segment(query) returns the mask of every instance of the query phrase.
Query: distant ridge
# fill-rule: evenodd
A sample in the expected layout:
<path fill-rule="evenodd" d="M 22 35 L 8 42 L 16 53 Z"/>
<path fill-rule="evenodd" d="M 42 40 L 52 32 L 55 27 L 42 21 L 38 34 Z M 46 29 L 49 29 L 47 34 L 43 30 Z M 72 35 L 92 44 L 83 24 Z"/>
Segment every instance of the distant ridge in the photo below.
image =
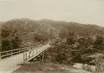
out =
<path fill-rule="evenodd" d="M 15 30 L 19 32 L 17 33 L 22 33 L 29 34 L 31 33 L 30 32 L 34 32 L 35 34 L 39 34 L 40 36 L 40 34 L 48 37 L 53 37 L 57 35 L 59 35 L 59 33 L 64 32 L 74 32 L 80 35 L 84 35 L 86 36 L 98 34 L 103 34 L 104 36 L 104 27 L 99 26 L 95 25 L 87 24 L 83 24 L 75 22 L 68 22 L 62 21 L 58 21 L 47 19 L 38 20 L 34 20 L 27 18 L 23 18 L 19 19 L 14 19 L 4 22 L 3 23 L 2 28 L 5 26 L 7 26 L 5 27 L 13 32 Z M 24 36 L 26 35 L 20 34 Z M 32 34 L 30 35 L 33 35 L 33 33 Z"/>

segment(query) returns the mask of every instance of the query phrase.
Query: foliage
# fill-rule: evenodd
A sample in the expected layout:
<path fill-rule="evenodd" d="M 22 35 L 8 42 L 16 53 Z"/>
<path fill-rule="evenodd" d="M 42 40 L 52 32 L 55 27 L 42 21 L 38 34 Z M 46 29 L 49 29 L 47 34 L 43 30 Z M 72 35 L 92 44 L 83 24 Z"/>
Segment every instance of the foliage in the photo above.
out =
<path fill-rule="evenodd" d="M 99 50 L 102 51 L 104 50 L 104 38 L 102 36 L 98 36 L 97 35 L 96 40 L 94 43 L 94 48 L 98 49 L 96 50 L 99 51 Z"/>
<path fill-rule="evenodd" d="M 7 28 L 6 24 L 5 26 L 2 26 L 1 33 L 1 51 L 5 51 L 13 49 L 19 48 L 19 47 L 21 43 L 20 44 L 21 41 L 18 35 L 15 34 L 17 34 L 16 30 L 15 32 L 11 32 L 15 30 L 13 29 Z"/>
<path fill-rule="evenodd" d="M 93 39 L 93 37 L 87 36 L 88 37 L 82 36 L 73 32 L 69 32 L 66 37 L 66 35 L 62 35 L 64 36 L 59 38 L 60 39 L 55 39 L 55 40 L 52 45 L 52 48 L 57 55 L 54 55 L 55 58 L 52 58 L 57 61 L 55 62 L 62 63 L 67 63 L 67 64 L 79 62 L 80 63 L 84 63 L 91 64 L 90 61 L 92 61 L 92 58 L 89 58 L 86 56 L 99 52 L 95 50 L 100 50 L 100 52 L 104 51 L 103 46 L 104 48 L 103 40 L 104 42 L 104 38 L 99 37 L 99 39 L 97 35 L 96 37 L 95 35 L 96 39 Z M 53 57 L 53 55 L 49 54 L 54 52 L 51 52 L 50 50 L 46 51 L 49 52 L 48 56 L 49 55 Z M 98 49 L 100 48 L 102 47 L 102 49 Z"/>
<path fill-rule="evenodd" d="M 1 45 L 2 43 L 1 47 L 2 49 L 0 50 L 5 51 L 6 51 L 11 49 L 11 45 L 9 40 L 2 40 Z"/>

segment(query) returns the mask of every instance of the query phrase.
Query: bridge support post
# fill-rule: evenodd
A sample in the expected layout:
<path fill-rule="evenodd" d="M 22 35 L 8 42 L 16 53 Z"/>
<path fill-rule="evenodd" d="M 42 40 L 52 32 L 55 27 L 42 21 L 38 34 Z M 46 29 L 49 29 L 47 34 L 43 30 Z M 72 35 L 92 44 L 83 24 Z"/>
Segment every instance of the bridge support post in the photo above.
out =
<path fill-rule="evenodd" d="M 44 51 L 42 54 L 42 62 L 44 62 Z"/>
<path fill-rule="evenodd" d="M 0 61 L 1 59 L 1 52 L 0 54 Z"/>
<path fill-rule="evenodd" d="M 23 63 L 26 63 L 27 59 L 27 52 L 24 52 L 23 55 Z"/>

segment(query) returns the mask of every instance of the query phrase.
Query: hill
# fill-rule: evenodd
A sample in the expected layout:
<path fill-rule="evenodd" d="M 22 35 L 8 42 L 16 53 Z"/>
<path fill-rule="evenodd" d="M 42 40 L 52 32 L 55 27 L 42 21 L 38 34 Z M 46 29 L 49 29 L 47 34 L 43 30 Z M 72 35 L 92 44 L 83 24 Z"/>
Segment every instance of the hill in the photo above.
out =
<path fill-rule="evenodd" d="M 89 36 L 98 35 L 96 34 L 103 35 L 104 37 L 104 27 L 96 26 L 97 25 L 92 25 L 84 24 L 84 25 L 79 23 L 71 22 L 57 21 L 45 19 L 41 20 L 33 20 L 25 18 L 23 19 L 15 19 L 7 21 L 2 24 L 1 28 L 2 34 L 1 32 L 2 39 L 8 39 L 10 40 L 17 36 L 24 42 L 26 43 L 27 41 L 30 42 L 38 41 L 42 40 L 46 40 L 53 39 L 57 37 L 57 38 L 60 37 L 65 37 L 66 34 L 66 36 L 70 33 L 68 32 L 73 32 L 79 35 L 86 36 L 86 37 Z M 6 34 L 3 33 L 7 32 L 6 33 Z"/>

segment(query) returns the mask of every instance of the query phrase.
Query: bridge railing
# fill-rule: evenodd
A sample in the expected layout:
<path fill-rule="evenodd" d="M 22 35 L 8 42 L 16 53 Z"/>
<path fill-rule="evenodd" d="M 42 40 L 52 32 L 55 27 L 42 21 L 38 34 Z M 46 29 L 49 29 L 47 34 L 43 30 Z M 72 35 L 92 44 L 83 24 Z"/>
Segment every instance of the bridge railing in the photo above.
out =
<path fill-rule="evenodd" d="M 39 46 L 38 49 L 36 49 L 32 48 L 27 51 L 29 52 L 24 52 L 23 55 L 23 59 L 24 63 L 27 63 L 32 59 L 42 53 L 46 50 L 48 50 L 46 49 L 50 47 L 50 45 L 48 44 L 40 48 Z"/>
<path fill-rule="evenodd" d="M 15 49 L 6 51 L 0 52 L 0 59 L 8 57 L 14 55 L 19 54 L 23 52 L 28 51 L 28 49 L 26 48 L 17 48 L 19 49 Z"/>

